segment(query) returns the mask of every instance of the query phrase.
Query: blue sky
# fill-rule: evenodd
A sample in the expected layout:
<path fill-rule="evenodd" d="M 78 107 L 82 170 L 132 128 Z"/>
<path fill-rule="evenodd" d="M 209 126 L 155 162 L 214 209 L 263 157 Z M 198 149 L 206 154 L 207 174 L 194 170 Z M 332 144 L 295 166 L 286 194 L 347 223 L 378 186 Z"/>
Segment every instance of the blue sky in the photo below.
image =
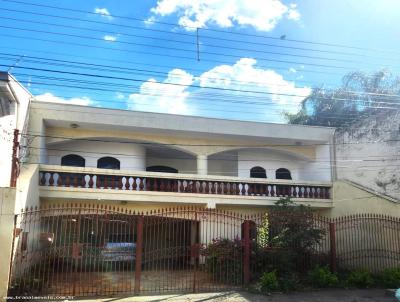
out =
<path fill-rule="evenodd" d="M 282 111 L 296 112 L 299 103 L 315 86 L 336 87 L 347 72 L 358 70 L 368 72 L 388 68 L 395 74 L 399 73 L 400 35 L 398 24 L 400 17 L 400 0 L 363 1 L 357 0 L 315 1 L 258 0 L 248 1 L 241 0 L 195 1 L 182 0 L 136 1 L 78 1 L 22 0 L 18 1 L 0 1 L 1 19 L 0 69 L 9 70 L 41 100 L 126 109 L 262 121 L 283 122 Z M 332 45 L 347 45 L 342 47 Z"/>

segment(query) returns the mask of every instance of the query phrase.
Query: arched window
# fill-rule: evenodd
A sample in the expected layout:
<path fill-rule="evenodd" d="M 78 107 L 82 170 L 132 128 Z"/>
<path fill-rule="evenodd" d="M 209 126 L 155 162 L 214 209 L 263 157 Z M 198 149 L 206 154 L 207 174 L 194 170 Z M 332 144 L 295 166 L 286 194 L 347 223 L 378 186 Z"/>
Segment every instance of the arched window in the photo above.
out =
<path fill-rule="evenodd" d="M 267 178 L 266 171 L 265 169 L 259 166 L 257 166 L 250 169 L 250 177 L 253 178 Z"/>
<path fill-rule="evenodd" d="M 178 173 L 178 170 L 174 168 L 167 166 L 150 166 L 146 168 L 146 171 L 153 172 L 173 173 Z"/>
<path fill-rule="evenodd" d="M 85 167 L 85 159 L 82 157 L 78 155 L 72 154 L 68 154 L 70 155 L 66 155 L 61 158 L 61 165 L 64 166 L 81 167 Z"/>
<path fill-rule="evenodd" d="M 102 157 L 104 158 L 100 158 L 97 162 L 97 168 L 108 169 L 114 169 L 119 170 L 120 168 L 120 162 L 118 159 L 111 157 Z"/>
<path fill-rule="evenodd" d="M 280 168 L 276 170 L 276 179 L 283 179 L 290 180 L 292 179 L 291 174 L 289 170 L 285 168 Z"/>

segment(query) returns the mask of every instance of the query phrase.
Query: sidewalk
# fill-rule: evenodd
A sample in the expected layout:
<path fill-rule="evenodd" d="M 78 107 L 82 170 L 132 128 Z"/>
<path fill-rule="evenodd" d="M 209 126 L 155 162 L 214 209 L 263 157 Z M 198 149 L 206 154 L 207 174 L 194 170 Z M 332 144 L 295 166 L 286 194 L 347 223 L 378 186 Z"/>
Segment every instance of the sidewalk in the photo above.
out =
<path fill-rule="evenodd" d="M 149 296 L 127 297 L 116 297 L 93 299 L 77 299 L 73 301 L 92 302 L 162 302 L 179 301 L 208 302 L 218 302 L 222 301 L 233 302 L 338 302 L 396 302 L 395 298 L 382 289 L 373 289 L 369 290 L 325 290 L 310 292 L 299 292 L 288 294 L 275 294 L 271 296 L 267 296 L 247 293 L 245 292 L 226 292 L 212 293 L 190 294 L 181 294 L 161 295 Z"/>

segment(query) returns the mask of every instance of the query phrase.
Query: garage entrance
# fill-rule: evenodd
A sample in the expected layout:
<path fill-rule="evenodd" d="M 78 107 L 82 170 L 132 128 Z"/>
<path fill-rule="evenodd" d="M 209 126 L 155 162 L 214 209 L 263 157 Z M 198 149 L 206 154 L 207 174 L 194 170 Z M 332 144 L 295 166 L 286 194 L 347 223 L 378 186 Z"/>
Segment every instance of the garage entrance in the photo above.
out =
<path fill-rule="evenodd" d="M 167 209 L 145 213 L 140 213 L 108 207 L 100 207 L 72 206 L 63 206 L 26 210 L 16 218 L 13 258 L 10 282 L 10 295 L 100 296 L 105 295 L 175 292 L 193 292 L 237 288 L 242 285 L 244 276 L 243 267 L 242 227 L 243 219 L 238 215 L 221 211 L 192 208 Z M 218 256 L 213 248 L 217 246 Z"/>

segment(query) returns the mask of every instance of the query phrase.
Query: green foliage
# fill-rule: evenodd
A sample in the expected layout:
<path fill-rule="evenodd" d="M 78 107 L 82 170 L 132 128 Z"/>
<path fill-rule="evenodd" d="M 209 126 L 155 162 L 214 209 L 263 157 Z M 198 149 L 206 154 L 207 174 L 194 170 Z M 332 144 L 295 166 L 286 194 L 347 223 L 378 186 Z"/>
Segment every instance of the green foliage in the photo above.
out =
<path fill-rule="evenodd" d="M 279 274 L 287 274 L 295 271 L 296 267 L 297 257 L 298 257 L 297 253 L 291 250 L 273 249 L 259 249 L 255 256 L 253 258 L 256 266 L 252 265 L 256 270 L 260 272 L 267 271 L 275 271 Z"/>
<path fill-rule="evenodd" d="M 268 215 L 266 214 L 263 215 L 260 225 L 258 226 L 257 233 L 257 240 L 258 246 L 263 248 L 267 246 L 268 244 L 269 238 L 268 229 L 269 231 L 269 226 Z"/>
<path fill-rule="evenodd" d="M 331 272 L 328 267 L 318 267 L 318 266 L 309 272 L 309 274 L 308 278 L 311 285 L 315 287 L 322 288 L 334 287 L 334 286 L 338 285 L 339 281 L 337 275 Z"/>
<path fill-rule="evenodd" d="M 391 107 L 387 110 L 400 107 L 398 95 L 400 94 L 400 78 L 394 76 L 386 70 L 382 70 L 372 74 L 368 74 L 360 72 L 352 72 L 343 77 L 342 86 L 336 89 L 314 88 L 309 96 L 302 101 L 301 108 L 296 114 L 284 113 L 287 121 L 292 124 L 299 124 L 323 126 L 340 127 L 347 126 L 364 117 L 373 115 L 379 112 L 385 111 L 385 107 Z M 386 105 L 390 102 L 390 106 Z"/>
<path fill-rule="evenodd" d="M 314 220 L 314 215 L 310 207 L 295 205 L 290 198 L 281 198 L 275 205 L 264 219 L 258 230 L 262 229 L 262 238 L 258 237 L 257 244 L 254 242 L 252 246 L 252 267 L 254 272 L 275 271 L 280 275 L 289 275 L 294 272 L 305 272 L 315 261 L 315 259 L 320 259 L 320 255 L 316 253 L 316 248 L 323 237 L 324 231 L 316 227 Z"/>
<path fill-rule="evenodd" d="M 275 291 L 279 289 L 278 279 L 275 271 L 270 271 L 272 272 L 264 272 L 260 279 L 260 283 L 261 289 L 262 291 L 267 292 Z"/>
<path fill-rule="evenodd" d="M 310 207 L 307 207 L 302 205 L 298 206 L 289 198 L 283 198 L 276 202 L 274 207 L 269 216 L 269 225 L 271 226 L 269 230 L 270 240 L 271 246 L 286 249 L 291 249 L 301 254 L 313 252 L 322 239 L 324 232 L 323 230 L 317 228 L 314 223 L 314 215 Z"/>
<path fill-rule="evenodd" d="M 242 253 L 242 247 L 241 240 L 237 239 L 233 240 L 223 238 L 212 239 L 212 242 L 201 250 L 201 255 L 206 257 L 205 267 L 206 271 L 210 273 L 215 281 L 230 284 L 241 284 L 242 281 L 243 267 L 242 261 L 240 261 Z"/>
<path fill-rule="evenodd" d="M 350 272 L 347 278 L 346 283 L 348 286 L 353 287 L 363 288 L 367 288 L 371 287 L 374 283 L 373 277 L 369 271 L 362 269 Z"/>
<path fill-rule="evenodd" d="M 385 269 L 381 275 L 380 276 L 380 280 L 383 286 L 389 288 L 400 288 L 400 268 L 388 268 L 390 269 Z"/>
<path fill-rule="evenodd" d="M 297 290 L 301 288 L 301 281 L 296 273 L 290 273 L 279 277 L 278 280 L 279 288 L 284 292 L 288 292 Z"/>

